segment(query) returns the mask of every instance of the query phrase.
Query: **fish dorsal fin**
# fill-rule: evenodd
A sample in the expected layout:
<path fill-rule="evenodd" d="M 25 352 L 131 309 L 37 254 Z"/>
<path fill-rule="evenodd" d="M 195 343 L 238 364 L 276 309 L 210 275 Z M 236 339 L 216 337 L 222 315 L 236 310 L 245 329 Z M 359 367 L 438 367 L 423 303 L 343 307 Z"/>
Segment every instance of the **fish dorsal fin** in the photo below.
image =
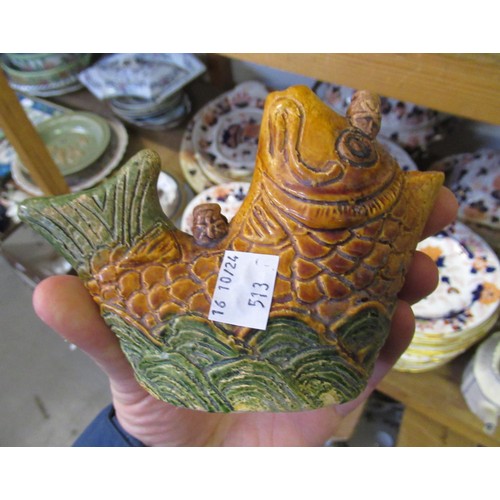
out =
<path fill-rule="evenodd" d="M 95 252 L 102 248 L 108 248 L 120 245 L 132 245 L 136 239 L 160 222 L 169 227 L 174 227 L 164 215 L 158 200 L 157 181 L 160 170 L 160 159 L 157 153 L 150 150 L 142 150 L 134 156 L 113 176 L 100 185 L 88 190 L 72 194 L 28 199 L 20 206 L 19 217 L 49 241 L 68 261 L 82 277 L 89 274 L 89 260 Z"/>

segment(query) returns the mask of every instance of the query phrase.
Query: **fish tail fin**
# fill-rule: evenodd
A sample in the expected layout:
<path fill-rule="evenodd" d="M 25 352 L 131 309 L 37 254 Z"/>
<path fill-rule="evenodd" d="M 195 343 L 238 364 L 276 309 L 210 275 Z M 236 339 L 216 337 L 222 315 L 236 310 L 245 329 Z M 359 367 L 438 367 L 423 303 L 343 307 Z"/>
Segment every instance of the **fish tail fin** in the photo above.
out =
<path fill-rule="evenodd" d="M 160 221 L 167 225 L 172 225 L 164 214 L 159 203 L 157 191 L 157 181 L 161 166 L 158 154 L 150 150 L 143 150 L 136 154 L 120 169 L 118 173 L 98 186 L 78 193 L 49 197 L 40 197 L 28 199 L 20 206 L 19 213 L 20 218 L 40 234 L 66 258 L 80 276 L 89 276 L 90 258 L 99 249 L 132 244 L 137 237 L 143 234 Z"/>

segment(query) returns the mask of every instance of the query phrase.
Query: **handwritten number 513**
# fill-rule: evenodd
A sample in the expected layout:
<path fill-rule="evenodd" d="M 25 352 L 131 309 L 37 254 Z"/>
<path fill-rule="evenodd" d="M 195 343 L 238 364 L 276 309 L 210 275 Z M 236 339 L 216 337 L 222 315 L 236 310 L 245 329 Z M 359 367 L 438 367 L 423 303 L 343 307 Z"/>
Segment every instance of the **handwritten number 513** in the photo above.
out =
<path fill-rule="evenodd" d="M 266 283 L 257 283 L 252 283 L 252 288 L 260 291 L 255 291 L 250 293 L 252 298 L 248 299 L 248 305 L 254 307 L 258 305 L 265 309 L 264 303 L 260 300 L 251 300 L 257 297 L 267 298 L 269 296 L 266 294 L 261 292 L 269 290 L 269 285 Z"/>

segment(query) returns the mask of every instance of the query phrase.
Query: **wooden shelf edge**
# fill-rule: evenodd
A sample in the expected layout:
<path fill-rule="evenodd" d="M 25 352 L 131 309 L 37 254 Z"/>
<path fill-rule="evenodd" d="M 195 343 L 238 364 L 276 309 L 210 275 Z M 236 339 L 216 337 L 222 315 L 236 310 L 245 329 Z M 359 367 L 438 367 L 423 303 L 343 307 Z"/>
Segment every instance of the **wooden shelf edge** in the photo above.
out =
<path fill-rule="evenodd" d="M 318 80 L 356 88 L 364 88 L 386 96 L 410 102 L 446 113 L 500 126 L 500 54 L 329 54 L 274 54 L 228 53 L 223 55 L 228 57 L 258 64 L 293 73 L 304 75 Z"/>
<path fill-rule="evenodd" d="M 492 436 L 483 432 L 483 424 L 468 408 L 460 390 L 460 384 L 455 375 L 461 372 L 463 364 L 459 363 L 455 366 L 451 365 L 427 372 L 419 373 L 406 373 L 393 370 L 376 386 L 378 391 L 400 402 L 407 407 L 425 416 L 432 421 L 436 422 L 471 441 L 484 446 L 491 446 L 496 447 L 500 446 L 500 427 Z"/>

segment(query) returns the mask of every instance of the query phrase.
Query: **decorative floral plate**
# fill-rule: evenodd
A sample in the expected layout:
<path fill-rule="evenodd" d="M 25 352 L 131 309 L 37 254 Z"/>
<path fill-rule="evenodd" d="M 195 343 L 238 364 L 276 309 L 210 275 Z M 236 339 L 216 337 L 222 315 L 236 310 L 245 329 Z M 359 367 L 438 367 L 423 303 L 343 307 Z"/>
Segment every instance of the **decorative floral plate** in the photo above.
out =
<path fill-rule="evenodd" d="M 435 332 L 443 336 L 452 338 L 464 331 L 480 325 L 494 314 L 500 303 L 500 264 L 497 256 L 485 241 L 462 223 L 458 222 L 449 227 L 439 235 L 428 238 L 419 244 L 418 249 L 432 257 L 438 266 L 440 281 L 436 291 L 412 307 L 417 319 L 416 332 Z"/>
<path fill-rule="evenodd" d="M 258 82 L 244 82 L 229 92 L 220 96 L 205 106 L 194 119 L 193 139 L 198 156 L 199 164 L 205 169 L 207 176 L 215 182 L 220 182 L 224 180 L 240 180 L 247 181 L 252 178 L 264 103 L 268 93 L 266 87 Z"/>
<path fill-rule="evenodd" d="M 399 371 L 416 372 L 422 372 L 437 368 L 451 361 L 464 352 L 486 337 L 495 325 L 498 320 L 498 313 L 495 313 L 486 323 L 479 328 L 475 329 L 472 335 L 468 332 L 460 344 L 456 344 L 448 342 L 443 342 L 432 347 L 425 345 L 420 345 L 414 341 L 403 354 L 396 364 L 395 369 Z"/>
<path fill-rule="evenodd" d="M 433 258 L 438 267 L 440 280 L 438 287 L 433 293 L 412 307 L 416 317 L 416 330 L 411 344 L 394 367 L 401 371 L 425 371 L 445 364 L 485 337 L 498 320 L 500 309 L 500 264 L 497 256 L 485 241 L 464 224 L 456 222 L 437 236 L 430 237 L 419 244 L 418 249 Z"/>
<path fill-rule="evenodd" d="M 185 179 L 195 193 L 199 193 L 208 188 L 214 185 L 213 180 L 209 179 L 198 162 L 194 145 L 192 133 L 194 125 L 194 121 L 192 119 L 187 125 L 182 138 L 179 156 L 181 169 Z"/>
<path fill-rule="evenodd" d="M 268 91 L 265 86 L 258 82 L 251 81 L 242 83 L 230 91 L 221 95 L 202 108 L 192 119 L 185 133 L 181 146 L 181 165 L 188 181 L 196 192 L 200 191 L 199 186 L 205 186 L 208 179 L 208 185 L 236 181 L 249 182 L 253 173 L 263 107 Z M 203 175 L 199 175 L 200 168 Z"/>

